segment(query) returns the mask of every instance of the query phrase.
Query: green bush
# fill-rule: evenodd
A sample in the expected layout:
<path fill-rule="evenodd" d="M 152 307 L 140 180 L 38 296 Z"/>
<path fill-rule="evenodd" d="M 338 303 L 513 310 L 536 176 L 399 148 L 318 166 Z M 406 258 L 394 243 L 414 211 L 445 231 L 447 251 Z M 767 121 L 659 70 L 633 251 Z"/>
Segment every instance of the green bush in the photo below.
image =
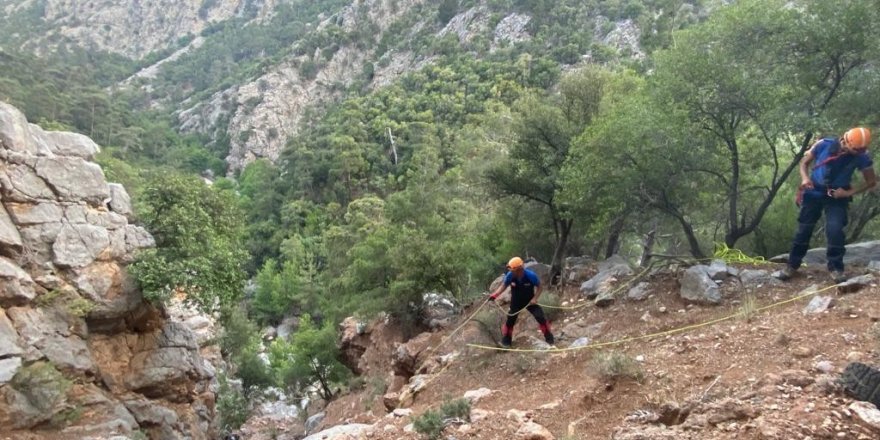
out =
<path fill-rule="evenodd" d="M 233 386 L 225 375 L 220 375 L 216 406 L 220 419 L 220 427 L 222 435 L 228 434 L 241 427 L 251 414 L 251 410 L 249 400 L 241 389 Z"/>
<path fill-rule="evenodd" d="M 596 353 L 591 362 L 592 369 L 605 379 L 629 378 L 639 381 L 643 379 L 644 373 L 640 365 L 632 358 L 623 353 L 614 351 L 608 352 L 600 352 Z"/>
<path fill-rule="evenodd" d="M 415 431 L 425 436 L 431 440 L 435 440 L 441 438 L 442 432 L 444 428 L 443 417 L 438 411 L 429 410 L 413 420 L 413 427 Z"/>
<path fill-rule="evenodd" d="M 466 421 L 470 421 L 471 403 L 469 400 L 463 398 L 445 401 L 441 406 L 440 411 L 444 418 L 458 418 Z"/>

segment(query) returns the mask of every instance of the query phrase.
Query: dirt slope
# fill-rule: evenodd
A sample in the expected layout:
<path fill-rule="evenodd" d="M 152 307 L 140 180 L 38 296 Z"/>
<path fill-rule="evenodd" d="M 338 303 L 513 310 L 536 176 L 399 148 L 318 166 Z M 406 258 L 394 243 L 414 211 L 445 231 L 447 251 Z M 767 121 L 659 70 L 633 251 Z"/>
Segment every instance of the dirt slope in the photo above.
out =
<path fill-rule="evenodd" d="M 755 314 L 749 321 L 741 317 L 679 333 L 606 347 L 565 352 L 503 352 L 466 347 L 480 333 L 468 327 L 438 350 L 438 354 L 458 352 L 457 358 L 430 378 L 429 386 L 416 395 L 409 416 L 386 415 L 380 397 L 369 385 L 361 392 L 347 395 L 330 404 L 322 428 L 352 422 L 375 424 L 361 437 L 381 439 L 415 439 L 424 437 L 405 429 L 412 419 L 450 399 L 461 398 L 467 391 L 486 388 L 493 392 L 471 405 L 480 420 L 446 426 L 443 438 L 470 439 L 548 438 L 517 433 L 528 419 L 544 427 L 556 438 L 601 439 L 778 439 L 809 438 L 865 439 L 880 438 L 880 433 L 861 421 L 848 407 L 853 401 L 835 390 L 835 378 L 852 359 L 880 366 L 880 339 L 872 329 L 880 317 L 877 285 L 872 285 L 852 294 L 839 294 L 833 289 L 822 294 L 835 297 L 832 308 L 818 315 L 803 314 L 810 297 Z M 594 342 L 613 341 L 702 323 L 743 311 L 741 292 L 727 292 L 722 306 L 688 305 L 678 297 L 678 283 L 670 276 L 652 280 L 653 294 L 642 303 L 623 300 L 604 310 L 591 305 L 557 317 L 556 333 L 568 323 L 582 320 L 589 324 L 605 323 Z M 810 271 L 783 286 L 755 288 L 754 297 L 759 307 L 800 295 L 810 284 L 829 285 L 824 271 Z M 540 334 L 533 320 L 528 315 L 518 323 L 514 346 L 527 349 Z M 596 361 L 615 351 L 618 367 L 629 362 L 639 379 L 610 375 L 608 364 Z M 577 288 L 567 288 L 562 297 L 577 305 Z M 573 340 L 561 337 L 557 347 L 567 347 Z"/>

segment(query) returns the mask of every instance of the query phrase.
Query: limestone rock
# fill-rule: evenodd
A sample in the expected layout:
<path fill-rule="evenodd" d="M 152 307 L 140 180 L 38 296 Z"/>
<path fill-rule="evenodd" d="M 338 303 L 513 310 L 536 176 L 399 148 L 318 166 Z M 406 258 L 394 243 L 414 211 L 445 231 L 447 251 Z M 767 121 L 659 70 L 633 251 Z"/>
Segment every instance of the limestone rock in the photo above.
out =
<path fill-rule="evenodd" d="M 680 292 L 680 296 L 685 300 L 697 303 L 714 305 L 721 303 L 721 293 L 716 283 L 709 276 L 707 266 L 697 265 L 689 268 L 685 271 L 680 281 L 681 285 Z"/>
<path fill-rule="evenodd" d="M 23 243 L 19 231 L 12 222 L 12 221 L 4 206 L 0 203 L 0 248 L 20 248 Z M 6 252 L 1 252 L 4 254 L 9 254 Z"/>
<path fill-rule="evenodd" d="M 526 421 L 516 432 L 514 437 L 519 440 L 553 440 L 555 437 L 544 427 L 532 421 Z"/>
<path fill-rule="evenodd" d="M 650 294 L 650 284 L 646 282 L 641 282 L 635 286 L 630 289 L 627 293 L 627 298 L 634 301 L 642 301 L 646 299 Z"/>
<path fill-rule="evenodd" d="M 95 206 L 100 206 L 110 198 L 110 191 L 101 168 L 96 164 L 77 157 L 48 157 L 38 159 L 35 169 L 37 175 L 45 181 L 57 194 L 61 201 L 85 201 Z"/>
<path fill-rule="evenodd" d="M 110 197 L 109 207 L 114 212 L 124 216 L 130 221 L 134 221 L 134 213 L 132 207 L 130 196 L 122 185 L 115 183 L 109 183 Z"/>
<path fill-rule="evenodd" d="M 313 432 L 323 421 L 326 416 L 326 412 L 320 412 L 311 416 L 306 420 L 305 425 L 305 429 L 306 433 Z"/>
<path fill-rule="evenodd" d="M 9 358 L 4 358 L 0 359 L 0 386 L 1 386 L 11 381 L 22 365 L 22 359 L 19 357 L 13 357 Z"/>
<path fill-rule="evenodd" d="M 37 360 L 44 357 L 60 369 L 86 373 L 94 371 L 94 366 L 90 352 L 82 333 L 74 333 L 78 326 L 69 324 L 69 318 L 60 310 L 53 308 L 40 308 L 14 307 L 6 311 L 21 339 L 22 346 L 29 350 L 25 357 L 29 360 Z"/>
<path fill-rule="evenodd" d="M 85 224 L 65 224 L 61 229 L 52 247 L 54 255 L 54 263 L 61 267 L 68 267 L 77 268 L 84 267 L 90 264 L 110 246 L 110 236 L 106 228 Z"/>
<path fill-rule="evenodd" d="M 359 439 L 369 429 L 373 427 L 373 425 L 361 424 L 347 424 L 333 427 L 316 433 L 304 438 L 303 440 L 340 440 Z"/>
<path fill-rule="evenodd" d="M 18 335 L 11 322 L 2 308 L 0 308 L 0 359 L 12 356 L 22 355 L 23 351 L 18 342 Z"/>
<path fill-rule="evenodd" d="M 480 388 L 475 390 L 470 390 L 464 393 L 463 398 L 469 400 L 472 404 L 477 402 L 483 398 L 490 395 L 494 392 L 487 388 Z"/>
<path fill-rule="evenodd" d="M 61 156 L 77 157 L 87 160 L 93 160 L 96 154 L 100 152 L 100 148 L 93 140 L 86 136 L 78 133 L 50 131 L 45 133 L 46 140 L 51 151 L 55 154 Z M 38 126 L 31 124 L 32 132 L 35 127 L 39 128 Z"/>
<path fill-rule="evenodd" d="M 806 315 L 813 314 L 820 314 L 824 312 L 829 309 L 832 305 L 833 301 L 833 297 L 827 296 L 817 296 L 812 299 L 804 309 L 802 313 Z"/>
<path fill-rule="evenodd" d="M 9 259 L 0 257 L 0 306 L 22 304 L 34 299 L 36 295 L 35 289 L 35 284 L 30 275 Z"/>
<path fill-rule="evenodd" d="M 863 424 L 878 433 L 880 433 L 880 410 L 874 405 L 868 402 L 858 401 L 851 404 L 849 408 L 858 418 Z"/>

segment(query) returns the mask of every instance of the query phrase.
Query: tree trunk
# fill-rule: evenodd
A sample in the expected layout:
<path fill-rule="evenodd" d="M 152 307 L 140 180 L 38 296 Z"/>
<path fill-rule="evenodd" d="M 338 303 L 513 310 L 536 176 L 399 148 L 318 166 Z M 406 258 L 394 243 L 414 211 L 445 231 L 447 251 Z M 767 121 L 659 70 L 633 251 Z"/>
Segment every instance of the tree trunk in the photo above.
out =
<path fill-rule="evenodd" d="M 551 284 L 556 284 L 562 271 L 562 261 L 564 257 L 564 253 L 571 228 L 573 224 L 573 220 L 570 219 L 566 220 L 559 220 L 559 226 L 560 234 L 558 239 L 556 245 L 551 263 L 551 271 L 550 276 Z"/>
<path fill-rule="evenodd" d="M 605 251 L 605 259 L 609 258 L 617 253 L 620 247 L 620 237 L 626 224 L 625 219 L 625 215 L 621 215 L 612 223 Z"/>
<path fill-rule="evenodd" d="M 639 267 L 647 267 L 650 263 L 658 227 L 658 220 L 655 218 L 652 222 L 651 229 L 643 236 L 642 245 L 643 250 L 639 262 Z"/>

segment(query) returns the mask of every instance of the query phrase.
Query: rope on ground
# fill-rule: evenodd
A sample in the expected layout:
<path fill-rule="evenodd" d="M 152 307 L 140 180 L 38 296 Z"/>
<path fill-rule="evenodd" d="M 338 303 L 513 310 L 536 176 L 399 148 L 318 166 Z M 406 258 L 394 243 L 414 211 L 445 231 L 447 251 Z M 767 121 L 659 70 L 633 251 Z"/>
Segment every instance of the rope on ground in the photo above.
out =
<path fill-rule="evenodd" d="M 464 322 L 442 339 L 440 343 L 430 349 L 426 358 L 430 358 L 436 351 L 448 341 L 450 340 L 473 319 L 488 302 L 489 301 L 483 301 L 480 305 Z M 449 361 L 445 366 L 426 381 L 425 386 L 429 383 L 436 377 L 448 368 L 448 367 L 453 362 Z M 403 402 L 406 398 L 410 397 L 410 394 L 402 393 L 398 400 L 399 403 Z"/>
<path fill-rule="evenodd" d="M 573 351 L 585 349 L 592 349 L 617 345 L 641 340 L 650 339 L 681 333 L 696 329 L 710 326 L 742 316 L 747 312 L 739 312 L 734 314 L 696 324 L 676 328 L 669 330 L 638 336 L 627 337 L 612 341 L 589 344 L 584 346 L 559 348 L 541 349 L 526 349 L 506 348 L 489 346 L 478 344 L 466 344 L 470 347 L 489 350 L 515 352 L 536 352 L 553 353 Z M 795 302 L 818 294 L 838 286 L 838 284 L 834 284 L 829 286 L 759 308 L 754 312 L 761 312 Z"/>

